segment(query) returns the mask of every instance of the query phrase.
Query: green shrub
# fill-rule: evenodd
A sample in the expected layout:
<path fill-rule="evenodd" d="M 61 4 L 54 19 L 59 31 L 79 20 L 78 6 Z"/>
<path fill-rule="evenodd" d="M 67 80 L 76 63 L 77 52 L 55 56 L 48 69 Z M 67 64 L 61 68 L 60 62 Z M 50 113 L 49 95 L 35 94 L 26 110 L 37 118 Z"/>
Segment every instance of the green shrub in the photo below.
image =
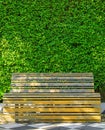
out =
<path fill-rule="evenodd" d="M 1 18 L 0 25 L 1 23 L 0 30 L 0 52 L 1 56 L 0 61 L 0 98 L 1 100 L 4 93 L 10 90 L 11 74 L 15 72 L 93 72 L 95 79 L 95 89 L 99 87 L 104 89 L 105 79 L 104 81 L 105 73 L 104 75 L 105 65 L 105 36 L 104 38 L 105 26 L 104 22 L 105 20 L 105 9 L 104 11 L 105 1 L 101 2 L 100 0 L 92 0 L 88 1 L 84 0 L 82 1 L 78 0 L 72 1 L 68 0 L 58 1 L 53 0 L 51 1 L 42 0 L 44 1 L 21 0 L 17 1 L 7 0 L 1 0 L 0 5 L 1 10 L 0 13 L 0 20 Z"/>

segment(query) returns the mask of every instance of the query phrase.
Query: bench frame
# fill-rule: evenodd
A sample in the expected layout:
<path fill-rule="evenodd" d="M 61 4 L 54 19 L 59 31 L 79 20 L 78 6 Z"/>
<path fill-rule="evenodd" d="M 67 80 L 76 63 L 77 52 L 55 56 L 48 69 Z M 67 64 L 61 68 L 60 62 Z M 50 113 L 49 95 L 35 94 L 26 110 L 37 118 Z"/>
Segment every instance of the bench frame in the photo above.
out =
<path fill-rule="evenodd" d="M 4 102 L 5 106 L 3 109 L 4 114 L 6 113 L 10 121 L 21 122 L 99 122 L 101 121 L 100 104 L 101 103 L 100 94 L 94 92 L 94 81 L 93 74 L 91 73 L 30 73 L 14 73 L 13 75 L 12 73 L 11 85 L 11 89 L 10 93 L 5 93 L 3 99 L 3 104 Z"/>

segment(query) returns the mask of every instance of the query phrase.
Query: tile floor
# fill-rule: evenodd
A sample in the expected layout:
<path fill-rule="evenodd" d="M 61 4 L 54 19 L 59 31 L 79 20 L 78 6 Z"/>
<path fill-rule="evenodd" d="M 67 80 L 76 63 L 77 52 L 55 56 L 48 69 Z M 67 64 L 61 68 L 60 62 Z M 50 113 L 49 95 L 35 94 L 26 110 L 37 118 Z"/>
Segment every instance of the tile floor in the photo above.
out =
<path fill-rule="evenodd" d="M 12 123 L 4 124 L 0 125 L 0 130 L 105 130 L 105 122 L 100 122 L 102 123 L 42 123 L 26 124 Z"/>

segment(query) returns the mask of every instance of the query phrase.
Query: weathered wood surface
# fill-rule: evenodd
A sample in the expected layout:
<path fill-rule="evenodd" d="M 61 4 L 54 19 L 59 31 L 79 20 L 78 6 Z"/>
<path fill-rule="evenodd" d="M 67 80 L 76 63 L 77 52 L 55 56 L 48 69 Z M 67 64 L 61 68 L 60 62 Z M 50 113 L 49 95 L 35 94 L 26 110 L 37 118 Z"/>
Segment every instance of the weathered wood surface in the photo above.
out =
<path fill-rule="evenodd" d="M 78 123 L 83 122 L 87 122 L 85 123 L 90 122 L 92 122 L 97 121 L 95 122 L 100 122 L 101 118 L 99 117 L 102 117 L 98 114 L 94 116 L 94 113 L 90 114 L 82 114 L 81 116 L 81 113 L 77 115 L 77 114 L 74 113 L 73 115 L 69 113 L 67 113 L 65 114 L 64 112 L 64 116 L 62 113 L 58 114 L 60 113 L 53 115 L 55 114 L 50 114 L 52 115 L 48 116 L 47 115 L 49 114 L 43 115 L 43 113 L 39 115 L 34 113 L 33 112 L 32 117 L 30 116 L 26 116 L 28 115 L 22 114 L 17 116 L 13 114 L 7 114 L 9 115 L 5 114 L 0 114 L 0 120 L 1 118 L 0 123 L 3 124 L 4 124 L 4 122 L 6 123 L 15 122 L 15 120 L 18 120 L 18 123 L 20 120 L 21 124 L 23 122 L 44 122 L 42 121 L 47 122 L 80 122 Z M 53 118 L 53 119 L 50 117 L 53 116 Z M 46 120 L 46 116 L 47 116 L 47 118 Z M 55 120 L 54 117 L 55 117 L 56 117 Z M 60 114 L 60 118 L 59 116 Z M 37 120 L 36 118 L 37 116 Z M 58 117 L 58 119 L 56 118 Z"/>
<path fill-rule="evenodd" d="M 73 98 L 71 97 L 76 98 L 83 97 L 88 98 L 89 97 L 100 98 L 100 94 L 98 93 L 81 93 L 83 94 L 77 93 L 50 93 L 52 94 L 48 93 L 14 93 L 16 94 L 12 93 L 7 93 L 5 94 L 4 95 L 4 99 L 7 97 L 14 97 L 14 98 L 18 97 L 16 98 L 21 97 L 19 98 L 24 97 L 34 97 L 38 98 L 36 97 L 40 98 L 38 97 L 43 98 L 43 97 L 45 98 L 49 97 L 50 98 L 56 97 L 59 98 L 59 97 L 61 98 L 64 97 L 62 98 L 67 97 L 71 98 L 69 97 Z"/>
<path fill-rule="evenodd" d="M 100 99 L 98 98 L 96 98 L 96 100 L 91 99 L 87 98 L 87 101 L 85 98 L 84 100 L 80 99 L 71 99 L 73 100 L 69 99 L 58 99 L 60 100 L 56 99 L 55 99 L 51 101 L 46 99 L 46 100 L 39 99 L 39 100 L 31 98 L 32 99 L 28 98 L 29 99 L 22 98 L 24 99 L 8 98 L 10 99 L 6 98 L 8 99 L 4 99 L 4 102 L 2 102 L 8 106 L 12 104 L 13 105 L 17 104 L 22 105 L 20 104 L 25 105 L 23 104 L 29 105 L 27 104 L 31 105 L 29 104 L 34 105 L 34 104 L 38 105 L 42 105 L 49 104 L 47 105 L 51 104 L 49 105 L 53 104 L 57 105 L 55 104 L 62 104 L 60 105 L 65 104 L 80 105 L 80 104 L 85 105 L 92 105 L 96 104 L 97 105 L 98 103 L 98 107 L 100 103 Z"/>
<path fill-rule="evenodd" d="M 33 108 L 29 107 L 19 108 L 13 108 L 15 109 L 8 107 L 9 108 L 5 107 L 3 110 L 3 112 L 10 112 L 8 113 L 15 112 L 38 112 L 36 111 L 41 112 L 59 112 L 57 113 L 62 112 L 82 112 L 86 113 L 91 112 L 96 112 L 96 113 L 100 111 L 100 108 L 91 108 L 85 107 L 87 108 L 82 108 L 76 107 L 74 108 L 70 107 L 72 108 L 68 107 L 70 108 L 66 107 L 62 108 L 64 107 L 59 108 L 61 107 L 55 108 L 56 107 L 51 108 L 53 107 L 46 108 L 38 107 Z"/>
<path fill-rule="evenodd" d="M 9 93 L 4 94 L 3 100 L 4 104 L 3 112 L 14 119 L 14 118 L 19 121 L 25 121 L 25 120 L 37 122 L 99 122 L 101 121 L 100 110 L 100 94 L 98 93 L 94 93 L 94 81 L 93 74 L 91 73 L 14 73 L 12 74 L 11 83 L 11 92 Z"/>
<path fill-rule="evenodd" d="M 43 82 L 41 83 L 46 82 L 48 83 L 53 82 L 69 82 L 67 83 L 72 82 L 70 83 L 75 82 L 76 83 L 77 82 L 81 82 L 79 83 L 84 82 L 92 83 L 93 81 L 93 77 L 27 77 L 23 76 L 25 77 L 21 76 L 19 77 L 12 77 L 11 83 L 12 82 Z"/>
<path fill-rule="evenodd" d="M 8 114 L 0 113 L 0 124 L 6 124 L 11 122 L 15 122 L 15 116 L 11 114 Z M 2 129 L 2 128 L 1 127 L 1 129 Z"/>
<path fill-rule="evenodd" d="M 55 92 L 62 93 L 60 92 L 64 93 L 68 93 L 73 92 L 71 93 L 76 92 L 81 93 L 79 92 L 83 93 L 81 92 L 86 93 L 94 92 L 94 89 L 90 88 L 91 89 L 87 88 L 88 89 L 84 88 L 85 89 L 79 88 L 77 88 L 73 89 L 75 88 L 71 89 L 63 89 L 65 88 L 61 89 L 60 86 L 58 89 L 56 88 L 57 89 L 51 88 L 52 89 L 48 88 L 50 89 L 43 88 L 45 89 L 41 88 L 40 89 L 36 88 L 33 88 L 31 87 L 27 89 L 25 88 L 21 88 L 13 89 L 11 90 L 12 94 L 14 92 L 18 93 L 16 92 L 24 92 L 22 93 L 27 92 L 33 92 L 38 93 L 36 92 L 45 93 L 49 92 L 53 93 L 57 93 Z"/>
<path fill-rule="evenodd" d="M 65 92 L 94 92 L 94 81 L 93 74 L 91 73 L 14 73 L 12 74 L 11 83 L 11 92 L 56 92 L 60 93 Z M 51 90 L 52 89 L 54 90 Z"/>
<path fill-rule="evenodd" d="M 53 101 L 53 100 L 57 101 L 61 100 L 62 101 L 66 101 L 64 100 L 71 101 L 75 100 L 78 101 L 80 100 L 85 101 L 89 100 L 92 101 L 100 101 L 100 98 L 84 98 L 86 97 L 82 98 L 84 97 L 80 98 L 82 97 L 76 97 L 74 98 L 68 97 L 69 98 L 65 97 L 67 98 L 63 97 L 65 98 L 61 97 L 59 98 L 55 97 L 49 98 L 50 97 L 42 98 L 38 98 L 34 97 L 36 98 L 30 97 L 28 97 L 28 101 L 40 101 L 38 102 L 43 101 L 47 101 L 45 100 Z M 14 101 L 12 100 L 17 101 L 26 101 L 27 100 L 26 97 L 19 98 L 17 97 L 12 98 L 14 97 L 8 97 L 3 99 L 5 100 L 3 101 L 9 100 L 10 101 Z"/>
<path fill-rule="evenodd" d="M 11 83 L 11 86 L 72 86 L 70 87 L 74 86 L 78 86 L 79 87 L 80 86 L 82 87 L 87 86 L 85 87 L 89 86 L 93 87 L 94 85 L 94 83 Z"/>
<path fill-rule="evenodd" d="M 94 107 L 99 108 L 99 105 L 95 104 L 87 104 L 89 105 L 85 104 L 84 105 L 82 104 L 68 104 L 70 105 L 66 104 L 61 105 L 63 104 L 45 104 L 47 105 L 43 104 L 20 104 L 18 101 L 18 107 L 22 108 L 20 107 L 27 109 L 29 107 L 34 107 L 32 108 L 37 107 L 41 108 L 40 107 L 50 108 L 48 107 L 57 108 L 55 107 L 59 108 L 63 107 L 61 108 L 65 107 L 63 108 L 68 108 L 72 107 L 73 109 L 73 107 L 78 108 L 76 107 L 81 108 L 81 107 L 84 108 L 89 108 Z M 16 103 L 14 104 L 10 104 L 5 106 L 5 108 L 10 107 L 8 108 L 12 107 L 13 108 L 14 107 Z"/>
<path fill-rule="evenodd" d="M 38 76 L 36 77 L 41 76 L 45 76 L 43 77 L 48 76 L 49 78 L 49 76 L 53 77 L 51 76 L 56 76 L 59 77 L 57 76 L 64 77 L 69 77 L 67 76 L 71 77 L 75 77 L 73 76 L 77 77 L 75 76 L 80 77 L 86 77 L 84 76 L 89 77 L 93 77 L 93 73 L 13 73 L 12 75 L 13 77 L 26 76 Z"/>
<path fill-rule="evenodd" d="M 41 113 L 37 112 L 33 112 L 29 114 L 35 116 L 36 115 L 37 116 L 61 116 L 59 115 L 64 116 L 92 116 L 97 115 L 95 116 L 100 116 L 100 114 L 98 113 L 80 113 L 82 112 L 78 113 L 66 113 L 68 112 L 64 113 Z M 28 114 L 26 113 L 18 113 L 18 116 L 25 116 Z M 7 114 L 10 116 L 14 116 L 16 114 Z M 5 112 L 4 115 L 7 115 Z M 51 115 L 49 115 L 49 114 L 50 114 Z"/>

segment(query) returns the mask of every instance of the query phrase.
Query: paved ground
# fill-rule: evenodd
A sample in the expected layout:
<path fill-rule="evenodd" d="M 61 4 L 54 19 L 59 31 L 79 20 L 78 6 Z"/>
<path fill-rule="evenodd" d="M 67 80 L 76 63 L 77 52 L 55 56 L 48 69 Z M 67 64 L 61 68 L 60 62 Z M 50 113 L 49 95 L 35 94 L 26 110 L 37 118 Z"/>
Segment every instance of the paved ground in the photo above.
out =
<path fill-rule="evenodd" d="M 27 124 L 23 124 L 11 123 L 0 125 L 0 130 L 105 130 L 105 122 L 101 122 L 103 123 L 41 123 Z"/>
<path fill-rule="evenodd" d="M 4 124 L 0 125 L 0 130 L 105 130 L 105 122 L 100 122 L 102 123 L 40 123 L 28 124 L 12 123 Z M 105 111 L 105 103 L 102 103 L 101 106 L 101 113 L 104 113 Z M 0 110 L 2 110 L 3 104 L 0 104 Z"/>

